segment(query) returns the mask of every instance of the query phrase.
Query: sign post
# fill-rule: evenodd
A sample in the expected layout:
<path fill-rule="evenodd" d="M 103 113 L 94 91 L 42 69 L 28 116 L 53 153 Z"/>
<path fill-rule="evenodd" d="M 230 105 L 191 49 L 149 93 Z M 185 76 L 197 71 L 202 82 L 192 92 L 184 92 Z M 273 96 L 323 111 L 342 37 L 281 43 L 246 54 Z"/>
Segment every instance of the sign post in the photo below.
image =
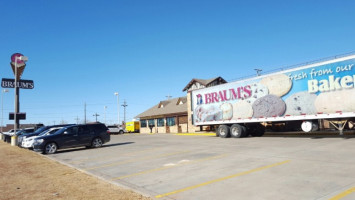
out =
<path fill-rule="evenodd" d="M 15 103 L 14 122 L 14 134 L 11 138 L 11 144 L 12 146 L 16 146 L 17 140 L 17 134 L 16 136 L 17 131 L 19 128 L 19 119 L 17 116 L 17 115 L 19 112 L 19 89 L 18 84 L 22 74 L 26 65 L 25 62 L 29 59 L 26 57 L 19 53 L 14 53 L 11 57 L 11 63 L 10 63 L 14 73 L 15 81 Z"/>

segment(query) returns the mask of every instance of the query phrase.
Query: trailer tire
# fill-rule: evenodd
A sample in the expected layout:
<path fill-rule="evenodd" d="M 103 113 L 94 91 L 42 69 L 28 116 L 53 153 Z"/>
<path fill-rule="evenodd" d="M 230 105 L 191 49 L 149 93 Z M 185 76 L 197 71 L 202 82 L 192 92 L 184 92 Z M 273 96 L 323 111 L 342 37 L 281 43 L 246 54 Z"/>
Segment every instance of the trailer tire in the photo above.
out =
<path fill-rule="evenodd" d="M 265 127 L 260 124 L 257 124 L 253 125 L 247 128 L 250 129 L 247 131 L 251 133 L 249 134 L 254 137 L 260 137 L 264 135 L 265 131 Z"/>
<path fill-rule="evenodd" d="M 230 133 L 231 137 L 236 138 L 238 138 L 245 137 L 246 133 L 245 128 L 243 128 L 243 126 L 239 124 L 233 124 L 230 128 Z"/>
<path fill-rule="evenodd" d="M 229 126 L 225 125 L 220 125 L 218 128 L 217 134 L 218 132 L 219 137 L 224 138 L 226 138 L 230 136 L 230 130 Z"/>
<path fill-rule="evenodd" d="M 242 137 L 248 137 L 249 134 L 247 129 L 246 126 L 242 125 L 241 126 L 244 132 L 242 133 L 244 133 Z"/>
<path fill-rule="evenodd" d="M 312 132 L 318 130 L 319 127 L 317 122 L 311 121 L 304 121 L 303 123 L 302 121 L 301 127 L 302 131 L 303 131 L 307 133 Z"/>

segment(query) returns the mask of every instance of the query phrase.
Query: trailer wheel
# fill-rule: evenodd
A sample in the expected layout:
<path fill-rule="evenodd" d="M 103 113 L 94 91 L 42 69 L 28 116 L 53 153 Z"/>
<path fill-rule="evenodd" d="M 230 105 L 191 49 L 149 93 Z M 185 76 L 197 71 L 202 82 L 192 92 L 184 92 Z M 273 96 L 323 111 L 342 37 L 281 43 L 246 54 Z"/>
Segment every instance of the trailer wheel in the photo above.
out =
<path fill-rule="evenodd" d="M 243 130 L 243 134 L 244 133 L 242 137 L 248 137 L 249 134 L 247 130 L 246 126 L 242 125 L 241 126 Z"/>
<path fill-rule="evenodd" d="M 264 135 L 265 131 L 265 127 L 260 124 L 256 124 L 248 127 L 248 132 L 249 132 L 251 136 L 256 137 L 260 137 Z"/>
<path fill-rule="evenodd" d="M 217 134 L 218 132 L 219 137 L 224 138 L 226 138 L 230 136 L 230 128 L 226 125 L 220 125 L 218 128 Z"/>
<path fill-rule="evenodd" d="M 230 128 L 230 133 L 232 137 L 237 138 L 245 137 L 246 133 L 245 128 L 242 127 L 244 126 L 237 124 L 233 124 Z"/>
<path fill-rule="evenodd" d="M 304 121 L 303 123 L 302 121 L 301 128 L 302 130 L 307 133 L 312 132 L 318 130 L 318 124 L 316 122 L 310 121 Z"/>

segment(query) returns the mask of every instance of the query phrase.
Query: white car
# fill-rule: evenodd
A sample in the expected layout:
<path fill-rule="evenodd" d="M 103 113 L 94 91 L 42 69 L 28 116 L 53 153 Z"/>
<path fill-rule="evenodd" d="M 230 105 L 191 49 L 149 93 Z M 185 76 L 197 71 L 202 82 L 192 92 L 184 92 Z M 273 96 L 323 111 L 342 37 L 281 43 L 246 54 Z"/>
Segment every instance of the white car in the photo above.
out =
<path fill-rule="evenodd" d="M 2 134 L 6 135 L 11 136 L 15 135 L 15 133 L 14 129 L 12 129 L 7 132 L 3 132 Z M 15 131 L 18 132 L 22 130 L 18 129 Z"/>
<path fill-rule="evenodd" d="M 55 128 L 51 128 L 43 132 L 37 136 L 27 137 L 29 138 L 23 138 L 21 145 L 21 147 L 26 148 L 32 148 L 33 146 L 33 145 L 35 138 L 36 138 L 40 136 L 49 135 L 54 133 L 64 127 L 53 127 Z"/>
<path fill-rule="evenodd" d="M 121 127 L 120 127 L 113 125 L 111 126 L 107 126 L 108 130 L 109 128 L 109 133 L 112 134 L 122 134 L 128 131 L 126 131 L 126 130 Z"/>

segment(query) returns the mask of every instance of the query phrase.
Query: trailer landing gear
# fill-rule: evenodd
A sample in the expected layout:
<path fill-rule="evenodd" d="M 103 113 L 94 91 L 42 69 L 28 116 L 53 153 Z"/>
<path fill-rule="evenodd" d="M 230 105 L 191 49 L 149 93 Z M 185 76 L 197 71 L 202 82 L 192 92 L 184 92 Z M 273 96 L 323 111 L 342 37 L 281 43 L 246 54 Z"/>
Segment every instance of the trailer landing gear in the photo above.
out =
<path fill-rule="evenodd" d="M 343 131 L 345 126 L 348 121 L 349 120 L 333 120 L 329 121 L 330 123 L 331 124 L 338 130 L 339 130 L 339 135 L 343 136 L 341 135 L 343 135 Z"/>

